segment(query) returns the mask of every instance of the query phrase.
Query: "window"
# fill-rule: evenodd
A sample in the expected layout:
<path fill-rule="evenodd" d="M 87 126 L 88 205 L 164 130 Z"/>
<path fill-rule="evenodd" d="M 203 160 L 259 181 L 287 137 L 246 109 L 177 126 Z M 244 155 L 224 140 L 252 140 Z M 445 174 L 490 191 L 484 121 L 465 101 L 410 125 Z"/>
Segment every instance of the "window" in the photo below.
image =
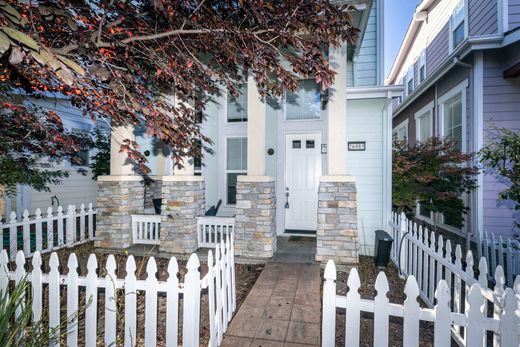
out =
<path fill-rule="evenodd" d="M 456 141 L 458 146 L 459 150 L 463 151 L 463 118 L 462 97 L 461 93 L 459 93 L 448 100 L 442 105 L 443 109 L 443 115 L 442 120 L 443 126 L 442 128 L 443 132 L 443 136 L 451 138 Z"/>
<path fill-rule="evenodd" d="M 416 141 L 423 141 L 433 136 L 433 118 L 432 114 L 433 108 L 433 102 L 431 102 L 415 114 L 416 124 Z"/>
<path fill-rule="evenodd" d="M 227 138 L 227 147 L 226 178 L 227 204 L 232 205 L 236 204 L 236 190 L 237 178 L 239 175 L 243 175 L 247 173 L 247 138 Z"/>
<path fill-rule="evenodd" d="M 88 166 L 90 157 L 89 156 L 89 149 L 84 150 L 77 151 L 72 157 L 71 160 L 71 166 Z M 91 133 L 87 130 L 76 128 L 72 128 L 72 133 L 88 135 Z"/>
<path fill-rule="evenodd" d="M 414 88 L 414 70 L 413 63 L 409 68 L 407 72 L 406 79 L 406 89 L 407 95 L 408 95 L 413 92 Z"/>
<path fill-rule="evenodd" d="M 418 211 L 420 216 L 428 219 L 432 219 L 432 214 L 431 210 L 430 210 L 423 204 L 419 203 L 418 206 Z"/>
<path fill-rule="evenodd" d="M 197 142 L 196 147 L 199 153 L 199 155 L 195 155 L 193 160 L 194 164 L 194 175 L 197 176 L 201 176 L 202 174 L 202 150 L 203 150 L 202 146 L 202 142 L 201 140 L 197 140 Z"/>
<path fill-rule="evenodd" d="M 298 92 L 286 92 L 286 120 L 297 120 L 320 119 L 321 115 L 321 90 L 319 85 L 313 80 L 300 80 Z"/>
<path fill-rule="evenodd" d="M 239 86 L 240 95 L 236 97 L 229 92 L 227 98 L 227 122 L 247 122 L 247 84 L 245 83 Z"/>
<path fill-rule="evenodd" d="M 426 77 L 426 67 L 425 52 L 424 50 L 420 53 L 419 60 L 419 83 L 421 83 Z"/>
<path fill-rule="evenodd" d="M 454 10 L 454 11 L 450 19 L 450 26 L 451 38 L 450 36 L 451 46 L 452 50 L 458 47 L 462 42 L 465 38 L 466 34 L 465 25 L 465 17 L 464 0 L 461 0 Z"/>
<path fill-rule="evenodd" d="M 393 129 L 393 130 L 392 134 L 394 138 L 401 140 L 407 140 L 408 138 L 408 120 L 405 120 L 405 121 L 401 123 Z"/>

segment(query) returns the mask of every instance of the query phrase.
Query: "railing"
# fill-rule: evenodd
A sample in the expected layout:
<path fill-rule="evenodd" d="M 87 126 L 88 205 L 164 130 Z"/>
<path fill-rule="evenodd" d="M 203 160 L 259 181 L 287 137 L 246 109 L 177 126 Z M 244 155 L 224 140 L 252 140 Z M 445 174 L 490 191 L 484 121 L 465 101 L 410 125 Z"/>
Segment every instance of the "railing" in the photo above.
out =
<path fill-rule="evenodd" d="M 488 261 L 489 268 L 489 272 L 496 268 L 497 265 L 501 265 L 504 268 L 506 276 L 506 284 L 511 287 L 513 285 L 515 276 L 520 274 L 520 242 L 509 237 L 495 236 L 493 233 L 489 234 L 485 232 L 480 235 L 478 242 L 478 250 L 479 256 L 485 257 Z"/>
<path fill-rule="evenodd" d="M 428 306 L 433 307 L 436 298 L 434 290 L 441 281 L 445 281 L 451 294 L 453 291 L 453 300 L 449 303 L 454 313 L 464 314 L 468 308 L 467 298 L 470 290 L 475 284 L 479 286 L 482 296 L 486 299 L 484 312 L 490 307 L 496 316 L 500 315 L 505 308 L 501 299 L 505 291 L 505 278 L 502 266 L 498 265 L 495 270 L 494 275 L 495 284 L 493 289 L 488 289 L 488 266 L 485 257 L 480 258 L 478 266 L 479 272 L 477 277 L 474 271 L 474 259 L 471 250 L 466 253 L 464 269 L 461 247 L 456 245 L 453 258 L 451 240 L 444 241 L 442 235 L 437 235 L 411 221 L 407 220 L 404 214 L 398 216 L 395 212 L 390 223 L 392 236 L 394 240 L 391 252 L 391 259 L 398 267 L 404 277 L 413 276 L 417 279 L 419 290 L 419 295 Z M 452 334 L 458 345 L 466 345 L 467 336 L 462 330 L 453 328 Z M 520 275 L 515 281 L 520 287 Z M 516 317 L 516 324 L 520 324 L 520 318 Z"/>
<path fill-rule="evenodd" d="M 433 347 L 451 346 L 449 331 L 463 331 L 464 340 L 458 341 L 460 345 L 472 347 L 487 346 L 487 331 L 492 332 L 495 340 L 494 346 L 518 346 L 520 334 L 519 318 L 516 312 L 520 307 L 517 294 L 509 287 L 496 298 L 503 303 L 503 310 L 489 317 L 485 308 L 486 298 L 477 282 L 470 285 L 465 298 L 465 312 L 453 311 L 450 303 L 461 299 L 450 295 L 451 287 L 445 279 L 439 281 L 435 291 L 436 305 L 432 308 L 421 308 L 417 300 L 420 290 L 420 285 L 412 275 L 408 277 L 405 287 L 406 300 L 403 305 L 389 302 L 387 295 L 390 286 L 384 273 L 379 273 L 375 283 L 377 294 L 373 300 L 361 299 L 359 291 L 361 283 L 357 270 L 353 268 L 350 272 L 347 283 L 348 289 L 346 296 L 336 295 L 336 266 L 330 259 L 325 270 L 325 281 L 323 291 L 322 347 L 336 346 L 336 308 L 346 309 L 344 346 L 360 346 L 360 312 L 368 312 L 373 314 L 374 325 L 373 346 L 389 346 L 389 327 L 390 317 L 402 317 L 403 341 L 391 341 L 392 345 L 403 345 L 404 347 L 419 346 L 420 321 L 434 322 Z"/>
<path fill-rule="evenodd" d="M 83 203 L 77 211 L 76 205 L 68 205 L 66 212 L 60 205 L 54 215 L 53 207 L 48 207 L 46 216 L 44 216 L 39 208 L 35 212 L 34 216 L 30 216 L 27 210 L 23 212 L 21 220 L 18 220 L 15 212 L 11 212 L 9 220 L 2 224 L 2 218 L 0 215 L 0 240 L 2 243 L 2 249 L 8 249 L 11 261 L 15 259 L 18 251 L 22 249 L 26 256 L 30 256 L 36 251 L 43 253 L 55 250 L 64 247 L 71 247 L 93 239 L 95 235 L 95 216 L 97 212 L 93 208 L 92 203 L 89 203 L 87 209 Z"/>
<path fill-rule="evenodd" d="M 214 246 L 219 243 L 223 240 L 227 240 L 228 237 L 233 236 L 234 232 L 235 217 L 224 217 L 206 216 L 201 217 L 197 217 L 197 225 L 198 243 L 199 247 L 204 247 L 209 248 Z"/>
<path fill-rule="evenodd" d="M 152 244 L 154 245 L 160 243 L 160 233 L 161 215 L 131 215 L 131 220 L 133 240 L 133 244 Z"/>
<path fill-rule="evenodd" d="M 209 312 L 210 347 L 218 346 L 236 308 L 235 273 L 232 239 L 216 246 L 214 258 L 211 249 L 208 254 L 208 272 L 201 280 L 199 270 L 200 264 L 196 254 L 191 255 L 186 265 L 187 271 L 183 283 L 179 283 L 177 259 L 173 257 L 169 260 L 167 281 L 157 281 L 157 264 L 153 257 L 149 258 L 146 269 L 147 275 L 145 280 L 136 280 L 136 264 L 133 256 L 129 256 L 126 263 L 126 278 L 116 278 L 116 261 L 113 255 L 108 256 L 106 266 L 105 277 L 97 277 L 98 260 L 92 253 L 88 259 L 86 278 L 78 275 L 78 262 L 74 252 L 69 256 L 66 275 L 61 275 L 57 253 L 51 254 L 48 274 L 41 270 L 42 260 L 39 252 L 35 252 L 32 261 L 32 272 L 27 275 L 27 279 L 30 283 L 31 303 L 33 321 L 40 321 L 45 310 L 49 329 L 62 329 L 61 334 L 66 336 L 67 346 L 78 346 L 78 333 L 84 336 L 84 346 L 94 346 L 99 345 L 98 335 L 100 330 L 104 331 L 102 344 L 106 346 L 116 345 L 116 336 L 123 336 L 125 346 L 143 345 L 149 347 L 157 345 L 158 326 L 164 329 L 166 346 L 177 347 L 179 326 L 179 300 L 182 296 L 182 346 L 199 347 L 200 306 L 203 290 L 207 289 Z M 16 258 L 16 269 L 9 272 L 7 252 L 3 250 L 0 254 L 0 292 L 4 293 L 12 287 L 9 282 L 19 283 L 26 275 L 24 252 L 19 251 Z M 140 335 L 137 325 L 138 316 L 143 317 L 144 335 Z M 65 317 L 73 317 L 64 332 L 62 323 Z M 144 295 L 145 305 L 138 305 L 138 295 Z M 159 297 L 165 298 L 161 303 L 166 307 L 158 307 Z M 77 315 L 79 308 L 84 308 L 84 314 Z M 63 300 L 59 299 L 62 293 L 67 293 Z M 104 316 L 101 320 L 98 313 Z M 78 295 L 79 291 L 86 295 Z M 100 288 L 102 295 L 98 296 Z M 100 327 L 100 321 L 105 327 Z"/>

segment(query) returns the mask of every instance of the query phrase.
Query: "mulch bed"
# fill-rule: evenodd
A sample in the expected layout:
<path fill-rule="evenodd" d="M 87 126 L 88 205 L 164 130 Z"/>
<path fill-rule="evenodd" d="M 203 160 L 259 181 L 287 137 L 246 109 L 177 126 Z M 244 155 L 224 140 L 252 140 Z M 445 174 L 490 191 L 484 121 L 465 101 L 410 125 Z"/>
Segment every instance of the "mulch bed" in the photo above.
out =
<path fill-rule="evenodd" d="M 360 256 L 360 263 L 357 267 L 361 282 L 361 286 L 359 290 L 362 299 L 373 299 L 377 293 L 375 291 L 375 282 L 379 272 L 374 265 L 374 258 L 365 256 Z M 388 268 L 383 270 L 387 277 L 390 289 L 387 295 L 391 303 L 403 304 L 406 297 L 404 293 L 405 281 L 398 276 L 397 268 L 391 263 Z M 373 335 L 380 333 L 374 326 L 373 314 L 369 313 L 361 313 L 361 322 L 360 347 L 373 346 Z M 403 318 L 391 317 L 389 327 L 389 346 L 403 346 Z M 420 322 L 419 346 L 433 346 L 434 326 L 432 322 Z M 336 314 L 336 346 L 345 346 L 345 309 L 337 309 Z M 346 295 L 348 272 L 338 271 L 337 276 L 337 291 L 338 295 Z M 426 307 L 426 306 L 419 298 L 420 307 Z"/>
<path fill-rule="evenodd" d="M 235 264 L 236 294 L 237 311 L 256 281 L 264 265 L 251 265 Z M 68 270 L 67 265 L 69 254 L 74 252 L 78 260 L 78 274 L 84 277 L 87 273 L 87 263 L 89 255 L 94 252 L 93 243 L 88 243 L 71 249 L 62 249 L 57 252 L 59 260 L 61 274 L 67 274 Z M 209 333 L 208 296 L 204 290 L 201 301 L 200 340 L 201 347 L 207 345 L 209 340 Z M 159 294 L 158 305 L 157 330 L 157 346 L 165 346 L 165 338 L 166 296 Z M 136 339 L 137 345 L 142 345 L 144 341 L 144 313 L 145 297 L 143 293 L 137 295 L 137 335 Z M 117 332 L 117 345 L 123 345 L 124 329 L 124 296 L 122 291 L 118 293 Z M 97 323 L 98 339 L 98 344 L 103 345 L 104 339 L 104 289 L 98 291 L 98 319 Z M 169 258 L 156 258 L 157 268 L 157 278 L 161 281 L 165 281 L 168 277 L 167 269 Z M 146 265 L 149 257 L 134 256 L 137 268 L 136 275 L 138 279 L 146 279 Z M 116 274 L 118 278 L 125 278 L 127 254 L 115 254 L 117 266 Z M 98 267 L 98 277 L 106 275 L 105 266 L 108 254 L 104 253 L 97 253 Z M 182 295 L 179 301 L 179 345 L 182 341 Z M 83 313 L 80 317 L 79 346 L 84 345 L 84 320 Z M 186 262 L 178 260 L 179 270 L 179 279 L 182 283 L 186 272 Z M 65 298 L 66 292 L 64 287 L 61 294 L 62 317 L 66 317 L 66 302 Z M 50 253 L 42 255 L 44 273 L 48 273 Z M 207 272 L 207 265 L 204 261 L 200 264 L 201 279 Z M 80 290 L 80 302 L 85 304 L 85 295 L 84 290 Z M 27 270 L 30 271 L 31 258 L 27 260 Z M 44 302 L 44 307 L 48 307 L 48 303 Z M 46 312 L 44 312 L 43 319 L 46 319 Z"/>

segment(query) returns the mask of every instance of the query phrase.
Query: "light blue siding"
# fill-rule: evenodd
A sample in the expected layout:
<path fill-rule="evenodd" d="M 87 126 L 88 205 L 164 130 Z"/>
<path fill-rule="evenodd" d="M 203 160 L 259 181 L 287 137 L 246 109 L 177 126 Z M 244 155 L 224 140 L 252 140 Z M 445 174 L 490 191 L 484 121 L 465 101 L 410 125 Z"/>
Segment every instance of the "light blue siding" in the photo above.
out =
<path fill-rule="evenodd" d="M 353 71 L 349 75 L 354 77 L 348 79 L 348 86 L 373 86 L 377 84 L 378 65 L 377 48 L 377 8 L 378 2 L 374 1 L 369 17 L 365 32 L 363 36 L 357 57 L 355 57 L 352 66 Z"/>
<path fill-rule="evenodd" d="M 383 211 L 384 207 L 383 186 L 384 173 L 383 168 L 383 150 L 384 146 L 383 139 L 383 100 L 349 100 L 347 104 L 347 141 L 366 141 L 366 151 L 348 151 L 347 156 L 347 174 L 355 177 L 357 189 L 357 202 L 359 241 L 362 255 L 373 252 L 374 238 L 374 231 L 378 229 L 385 229 L 385 221 L 383 221 Z"/>

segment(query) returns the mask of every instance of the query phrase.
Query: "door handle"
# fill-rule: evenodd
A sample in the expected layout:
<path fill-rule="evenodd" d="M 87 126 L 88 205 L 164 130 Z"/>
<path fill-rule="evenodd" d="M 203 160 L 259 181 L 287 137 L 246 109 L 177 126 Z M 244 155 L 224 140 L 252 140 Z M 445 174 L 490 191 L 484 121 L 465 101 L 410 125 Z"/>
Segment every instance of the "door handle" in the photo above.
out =
<path fill-rule="evenodd" d="M 285 209 L 289 209 L 290 205 L 289 204 L 289 189 L 290 188 L 286 187 L 286 194 L 285 192 L 286 198 Z"/>

